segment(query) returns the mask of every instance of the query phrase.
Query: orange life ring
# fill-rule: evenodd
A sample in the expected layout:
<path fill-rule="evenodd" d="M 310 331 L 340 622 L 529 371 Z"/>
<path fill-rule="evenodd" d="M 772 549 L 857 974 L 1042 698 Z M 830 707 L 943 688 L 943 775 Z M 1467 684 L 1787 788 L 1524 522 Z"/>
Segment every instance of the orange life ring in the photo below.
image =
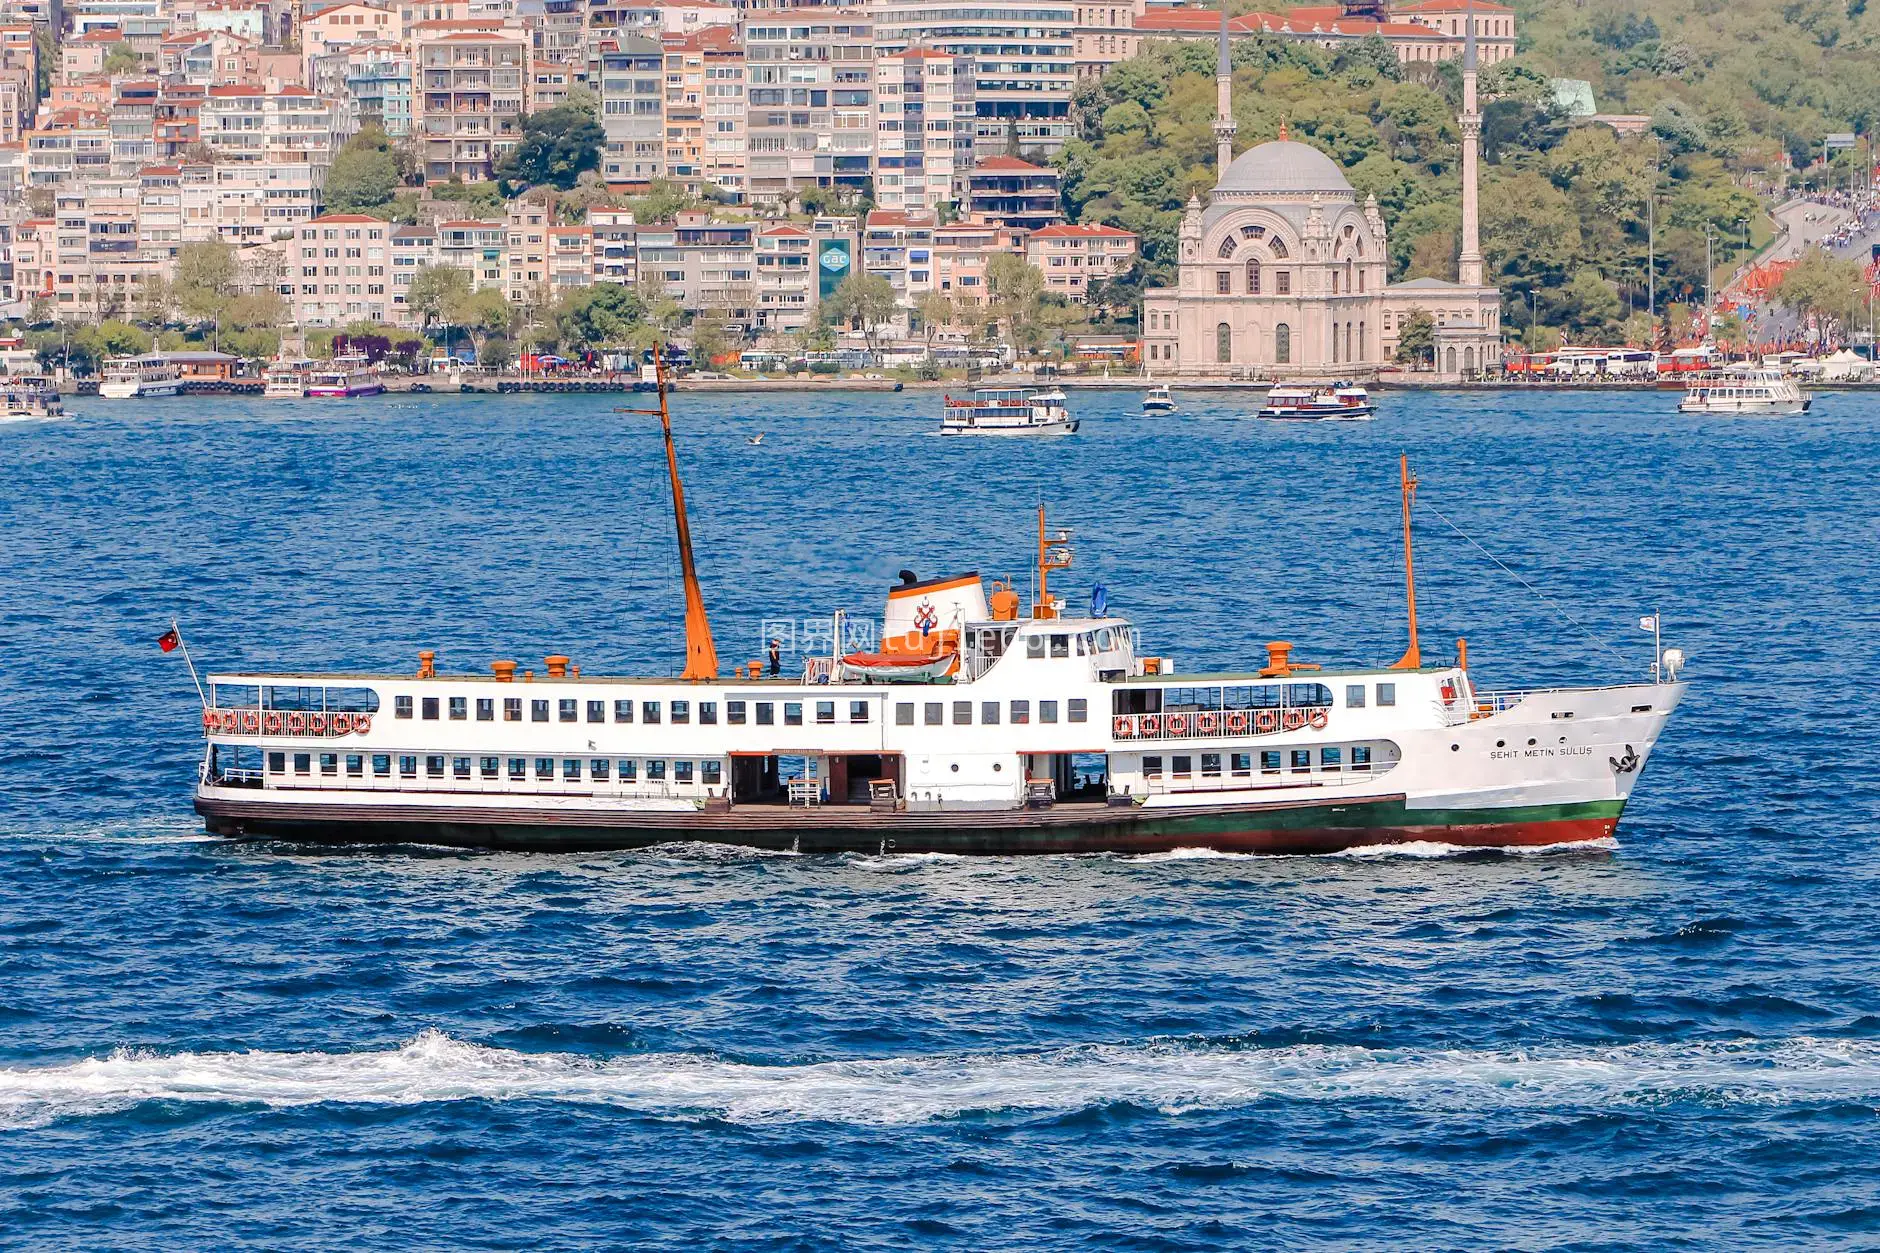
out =
<path fill-rule="evenodd" d="M 1113 734 L 1115 738 L 1129 738 L 1133 732 L 1133 721 L 1127 714 L 1114 717 L 1113 726 Z"/>
<path fill-rule="evenodd" d="M 307 716 L 307 730 L 309 735 L 326 735 L 328 727 L 328 719 L 324 713 L 312 713 Z"/>
<path fill-rule="evenodd" d="M 1188 719 L 1186 714 L 1170 714 L 1165 717 L 1165 729 L 1167 734 L 1172 736 L 1185 734 L 1187 730 Z"/>
<path fill-rule="evenodd" d="M 306 714 L 298 712 L 291 712 L 285 715 L 285 730 L 288 735 L 305 735 L 307 724 Z"/>
<path fill-rule="evenodd" d="M 1310 725 L 1313 729 L 1326 729 L 1329 719 L 1327 711 L 1322 708 L 1316 708 L 1311 711 L 1309 719 Z"/>
<path fill-rule="evenodd" d="M 241 717 L 241 729 L 243 734 L 252 735 L 257 734 L 260 728 L 261 718 L 258 710 L 243 710 Z"/>
<path fill-rule="evenodd" d="M 1257 730 L 1262 733 L 1269 733 L 1278 729 L 1278 715 L 1276 710 L 1270 709 L 1261 709 L 1255 715 L 1255 725 Z"/>
<path fill-rule="evenodd" d="M 1218 730 L 1219 724 L 1219 714 L 1212 712 L 1204 712 L 1197 715 L 1196 719 L 1198 732 L 1205 735 L 1215 734 Z"/>
<path fill-rule="evenodd" d="M 1295 708 L 1286 708 L 1283 713 L 1283 721 L 1286 731 L 1302 729 L 1307 724 L 1307 715 L 1303 709 Z"/>
<path fill-rule="evenodd" d="M 221 728 L 224 733 L 235 734 L 239 732 L 240 726 L 240 715 L 238 710 L 224 710 L 221 715 Z"/>
<path fill-rule="evenodd" d="M 205 733 L 215 732 L 219 724 L 219 712 L 212 709 L 205 709 L 202 714 L 202 725 Z"/>
<path fill-rule="evenodd" d="M 330 723 L 332 734 L 337 736 L 350 734 L 353 727 L 353 715 L 347 712 L 342 712 L 331 715 Z"/>
<path fill-rule="evenodd" d="M 1150 714 L 1141 716 L 1139 722 L 1140 734 L 1145 737 L 1155 737 L 1161 735 L 1161 719 L 1156 715 Z"/>
<path fill-rule="evenodd" d="M 1227 713 L 1225 720 L 1226 729 L 1231 734 L 1243 734 L 1249 729 L 1249 715 L 1244 711 L 1234 711 Z"/>
<path fill-rule="evenodd" d="M 283 715 L 278 712 L 267 712 L 264 718 L 264 725 L 266 733 L 270 735 L 277 735 L 283 732 Z"/>
<path fill-rule="evenodd" d="M 371 728 L 371 715 L 366 713 L 358 713 L 354 719 L 354 729 L 356 733 L 363 735 L 368 733 Z"/>

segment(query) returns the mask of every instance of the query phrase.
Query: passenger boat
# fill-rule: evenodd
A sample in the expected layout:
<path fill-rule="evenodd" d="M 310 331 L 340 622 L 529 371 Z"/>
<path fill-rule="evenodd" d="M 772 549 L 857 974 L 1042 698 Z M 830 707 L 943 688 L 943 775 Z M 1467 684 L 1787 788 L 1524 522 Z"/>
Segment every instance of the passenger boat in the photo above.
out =
<path fill-rule="evenodd" d="M 1375 411 L 1365 388 L 1348 382 L 1339 382 L 1328 386 L 1279 384 L 1270 389 L 1265 406 L 1258 411 L 1258 416 L 1264 418 L 1297 420 L 1360 419 L 1372 417 Z"/>
<path fill-rule="evenodd" d="M 4 417 L 14 419 L 59 417 L 64 415 L 63 403 L 54 381 L 49 377 L 37 375 L 19 375 L 7 379 L 0 386 L 0 395 L 3 395 Z"/>
<path fill-rule="evenodd" d="M 1142 410 L 1146 413 L 1175 411 L 1176 405 L 1167 385 L 1155 385 L 1142 400 Z"/>
<path fill-rule="evenodd" d="M 330 366 L 313 370 L 308 376 L 305 395 L 309 397 L 332 398 L 348 398 L 378 395 L 385 391 L 382 379 L 363 356 L 335 358 Z"/>
<path fill-rule="evenodd" d="M 1058 435 L 1075 433 L 1080 423 L 1069 414 L 1066 395 L 1059 389 L 1044 390 L 1021 388 L 977 388 L 966 398 L 945 397 L 941 433 L 951 435 Z"/>
<path fill-rule="evenodd" d="M 1408 648 L 1394 664 L 1320 669 L 1280 641 L 1241 671 L 1195 674 L 1145 650 L 1136 626 L 1093 593 L 1090 614 L 1071 613 L 1049 579 L 1072 565 L 1069 531 L 1050 528 L 1039 510 L 1033 602 L 971 573 L 930 581 L 906 572 L 888 595 L 881 657 L 910 664 L 890 682 L 858 653 L 810 657 L 799 674 L 763 676 L 759 662 L 722 674 L 698 581 L 662 377 L 657 414 L 662 422 L 685 597 L 686 662 L 677 677 L 601 678 L 552 653 L 539 671 L 499 659 L 482 674 L 444 674 L 425 650 L 414 672 L 367 674 L 211 673 L 195 807 L 213 834 L 327 842 L 417 842 L 506 849 L 589 850 L 688 840 L 807 852 L 1057 853 L 1178 849 L 1316 853 L 1390 842 L 1436 841 L 1465 846 L 1550 845 L 1610 836 L 1668 717 L 1684 695 L 1676 650 L 1660 651 L 1649 682 L 1495 693 L 1475 686 L 1462 640 L 1453 661 L 1426 661 L 1418 645 L 1410 525 L 1414 480 L 1402 466 Z"/>
<path fill-rule="evenodd" d="M 1696 414 L 1791 416 L 1806 413 L 1811 403 L 1796 380 L 1779 369 L 1760 366 L 1732 366 L 1713 376 L 1695 378 L 1689 383 L 1686 396 L 1678 407 L 1680 413 Z"/>
<path fill-rule="evenodd" d="M 182 385 L 179 368 L 162 355 L 154 354 L 106 359 L 98 394 L 103 398 L 122 399 L 173 396 L 180 394 Z"/>
<path fill-rule="evenodd" d="M 291 398 L 301 398 L 306 396 L 309 380 L 318 366 L 315 361 L 304 359 L 277 359 L 269 363 L 264 370 L 264 397 L 272 399 Z"/>

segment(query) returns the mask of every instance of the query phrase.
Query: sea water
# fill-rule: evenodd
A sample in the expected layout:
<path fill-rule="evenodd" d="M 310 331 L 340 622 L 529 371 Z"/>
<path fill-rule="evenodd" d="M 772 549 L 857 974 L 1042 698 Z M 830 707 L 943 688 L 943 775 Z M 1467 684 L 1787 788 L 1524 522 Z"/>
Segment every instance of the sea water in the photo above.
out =
<path fill-rule="evenodd" d="M 1051 585 L 1076 611 L 1097 584 L 1181 670 L 1247 667 L 1273 638 L 1323 664 L 1392 661 L 1405 646 L 1397 453 L 1420 475 L 1416 553 L 1425 656 L 1466 639 L 1481 687 L 1639 680 L 1651 658 L 1638 618 L 1656 611 L 1692 682 L 1614 839 L 1583 850 L 1497 855 L 1426 845 L 1334 857 L 790 857 L 680 845 L 626 855 L 540 856 L 230 843 L 205 837 L 188 803 L 201 741 L 189 671 L 154 643 L 175 617 L 200 668 L 410 671 L 426 647 L 446 672 L 566 652 L 590 674 L 675 671 L 682 653 L 680 586 L 657 425 L 603 397 L 395 397 L 347 402 L 73 401 L 71 417 L 0 429 L 0 1242 L 15 1246 L 995 1248 L 1870 1246 L 1880 1237 L 1880 863 L 1876 863 L 1880 399 L 1826 394 L 1805 419 L 1681 419 L 1669 393 L 1383 393 L 1377 422 L 1289 426 L 1252 420 L 1257 397 L 1177 391 L 1180 413 L 1142 417 L 1136 394 L 1073 394 L 1082 431 L 1059 440 L 939 440 L 933 394 L 679 395 L 676 418 L 704 590 L 725 665 L 761 657 L 770 635 L 821 648 L 836 609 L 866 622 L 900 569 L 1009 578 L 1028 598 L 1037 506 L 1075 534 L 1076 565 Z"/>

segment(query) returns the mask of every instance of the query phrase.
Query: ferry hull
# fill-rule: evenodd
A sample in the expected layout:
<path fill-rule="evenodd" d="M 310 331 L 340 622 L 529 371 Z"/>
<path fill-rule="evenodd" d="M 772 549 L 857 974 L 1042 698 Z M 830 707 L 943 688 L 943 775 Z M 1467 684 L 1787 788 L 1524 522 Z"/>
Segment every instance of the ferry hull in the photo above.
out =
<path fill-rule="evenodd" d="M 991 855 L 1164 852 L 1179 849 L 1271 854 L 1322 854 L 1370 846 L 1423 842 L 1482 848 L 1566 845 L 1603 839 L 1614 834 L 1623 801 L 1476 810 L 1409 809 L 1401 797 L 1184 813 L 1071 804 L 1038 811 L 876 814 L 864 808 L 796 809 L 762 806 L 684 813 L 544 812 L 438 807 L 252 803 L 200 796 L 195 805 L 210 832 L 230 837 L 330 844 L 426 844 L 473 849 L 546 852 L 622 850 L 686 841 L 805 853 L 937 853 Z"/>

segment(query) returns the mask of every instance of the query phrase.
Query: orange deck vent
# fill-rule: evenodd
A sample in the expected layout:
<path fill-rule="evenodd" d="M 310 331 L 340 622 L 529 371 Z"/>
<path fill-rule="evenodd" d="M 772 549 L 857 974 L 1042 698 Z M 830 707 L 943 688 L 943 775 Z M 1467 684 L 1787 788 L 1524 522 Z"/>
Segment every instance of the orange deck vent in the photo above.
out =
<path fill-rule="evenodd" d="M 416 677 L 422 679 L 430 679 L 435 678 L 435 650 L 420 650 L 419 655 L 419 665 Z"/>
<path fill-rule="evenodd" d="M 491 662 L 491 668 L 497 682 L 508 683 L 514 681 L 518 663 L 511 660 L 500 660 Z"/>
<path fill-rule="evenodd" d="M 990 604 L 993 621 L 1013 621 L 1017 619 L 1020 603 L 1019 595 L 1005 583 L 995 581 L 990 598 Z"/>
<path fill-rule="evenodd" d="M 754 681 L 762 677 L 764 663 L 760 660 L 754 660 L 747 663 L 748 677 Z"/>
<path fill-rule="evenodd" d="M 569 671 L 569 676 L 579 680 L 581 671 L 579 665 L 575 664 L 570 666 Z"/>
<path fill-rule="evenodd" d="M 567 677 L 570 658 L 564 655 L 551 655 L 544 658 L 547 678 L 562 678 Z"/>
<path fill-rule="evenodd" d="M 1289 659 L 1293 646 L 1290 642 L 1280 641 L 1272 641 L 1267 644 L 1268 665 L 1259 672 L 1260 677 L 1284 677 L 1292 673 L 1294 668 Z"/>

